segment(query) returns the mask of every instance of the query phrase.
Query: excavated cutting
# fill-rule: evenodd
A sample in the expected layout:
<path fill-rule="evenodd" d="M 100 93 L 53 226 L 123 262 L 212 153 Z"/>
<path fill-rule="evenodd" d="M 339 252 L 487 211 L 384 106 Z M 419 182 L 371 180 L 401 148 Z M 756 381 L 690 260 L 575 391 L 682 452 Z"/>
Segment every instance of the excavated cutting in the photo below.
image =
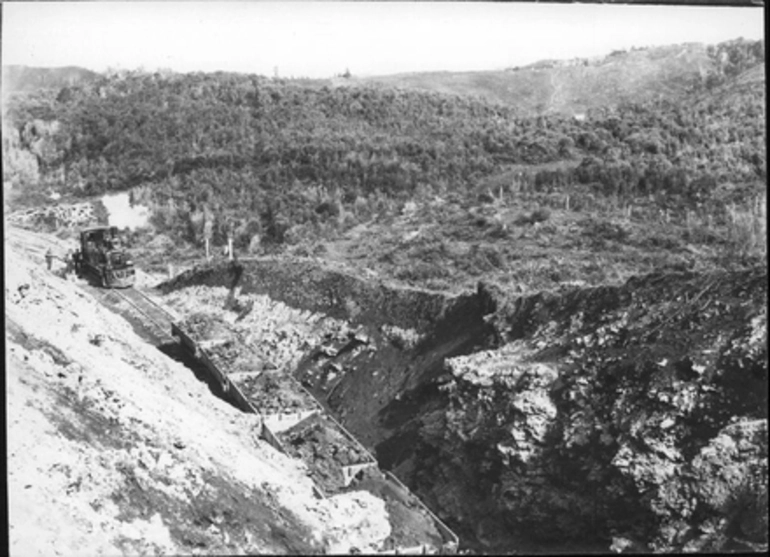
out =
<path fill-rule="evenodd" d="M 526 298 L 482 282 L 476 292 L 453 297 L 381 284 L 305 262 L 264 260 L 210 268 L 181 275 L 163 287 L 168 290 L 198 283 L 232 288 L 236 268 L 242 269 L 238 286 L 243 295 L 265 295 L 306 311 L 324 312 L 350 325 L 316 337 L 293 368 L 293 375 L 364 444 L 374 450 L 381 466 L 392 470 L 461 535 L 463 545 L 479 551 L 540 550 L 567 545 L 592 550 L 622 549 L 663 550 L 758 549 L 766 545 L 767 431 L 766 269 L 729 273 L 651 275 L 633 278 L 623 285 L 540 293 Z"/>
<path fill-rule="evenodd" d="M 325 496 L 366 491 L 378 497 L 389 494 L 384 500 L 390 521 L 391 535 L 378 546 L 378 551 L 418 552 L 456 551 L 458 538 L 394 477 L 379 472 L 377 460 L 346 428 L 328 415 L 325 407 L 290 374 L 299 359 L 286 356 L 292 344 L 299 355 L 310 346 L 288 332 L 301 321 L 306 333 L 317 338 L 313 345 L 327 355 L 332 353 L 324 344 L 337 344 L 334 354 L 359 353 L 372 342 L 363 330 L 317 314 L 306 314 L 265 300 L 264 296 L 241 290 L 236 299 L 232 282 L 229 288 L 187 287 L 168 295 L 166 301 L 183 317 L 171 327 L 189 352 L 205 364 L 211 378 L 222 383 L 223 397 L 245 411 L 259 414 L 262 425 L 260 436 L 279 451 L 302 462 L 319 495 Z M 274 320 L 288 329 L 267 331 L 264 324 Z M 190 303 L 192 293 L 199 295 L 197 303 Z M 391 497 L 395 493 L 408 493 L 408 497 Z M 275 351 L 265 351 L 265 345 L 272 345 Z"/>

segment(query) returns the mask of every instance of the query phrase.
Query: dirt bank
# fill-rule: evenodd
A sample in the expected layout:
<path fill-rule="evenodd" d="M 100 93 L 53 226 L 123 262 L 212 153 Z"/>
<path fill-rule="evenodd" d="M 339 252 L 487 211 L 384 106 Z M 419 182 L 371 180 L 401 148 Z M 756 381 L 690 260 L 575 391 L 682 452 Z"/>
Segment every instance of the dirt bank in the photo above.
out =
<path fill-rule="evenodd" d="M 160 291 L 167 292 L 194 285 L 216 286 L 229 288 L 239 286 L 241 293 L 265 295 L 275 301 L 280 301 L 294 308 L 320 313 L 326 316 L 355 323 L 373 323 L 394 325 L 406 329 L 413 329 L 419 333 L 429 330 L 444 313 L 451 310 L 454 298 L 441 293 L 418 289 L 396 287 L 380 281 L 371 281 L 349 272 L 341 271 L 319 261 L 290 258 L 262 258 L 228 263 L 215 263 L 195 267 L 159 285 Z"/>

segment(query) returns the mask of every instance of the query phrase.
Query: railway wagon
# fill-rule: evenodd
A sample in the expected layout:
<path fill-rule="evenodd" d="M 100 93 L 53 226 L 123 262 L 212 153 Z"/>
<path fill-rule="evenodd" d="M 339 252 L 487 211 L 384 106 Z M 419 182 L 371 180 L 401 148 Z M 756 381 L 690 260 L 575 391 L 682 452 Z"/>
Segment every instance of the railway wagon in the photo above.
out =
<path fill-rule="evenodd" d="M 180 324 L 172 321 L 171 328 L 171 332 L 174 337 L 178 338 L 180 342 L 204 367 L 210 379 L 214 381 L 219 387 L 223 396 L 235 404 L 241 410 L 252 413 L 259 414 L 259 411 L 230 379 L 224 371 L 217 365 L 212 360 L 206 349 L 207 344 L 204 342 L 196 342 L 184 329 Z"/>

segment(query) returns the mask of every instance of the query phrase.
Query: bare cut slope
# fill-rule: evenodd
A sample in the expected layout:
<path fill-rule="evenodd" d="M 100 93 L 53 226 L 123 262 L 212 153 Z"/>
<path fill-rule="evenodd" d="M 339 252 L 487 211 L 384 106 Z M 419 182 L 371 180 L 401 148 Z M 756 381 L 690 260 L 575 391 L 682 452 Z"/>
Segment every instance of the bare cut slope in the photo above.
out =
<path fill-rule="evenodd" d="M 384 503 L 369 494 L 347 494 L 318 501 L 302 469 L 267 445 L 257 441 L 253 418 L 212 397 L 204 384 L 197 381 L 191 371 L 141 340 L 125 321 L 91 299 L 73 283 L 61 279 L 45 270 L 43 234 L 28 237 L 17 230 L 6 246 L 6 303 L 9 538 L 12 554 L 201 554 L 308 553 L 370 548 L 388 534 Z M 47 245 L 55 249 L 61 246 L 54 237 Z"/>

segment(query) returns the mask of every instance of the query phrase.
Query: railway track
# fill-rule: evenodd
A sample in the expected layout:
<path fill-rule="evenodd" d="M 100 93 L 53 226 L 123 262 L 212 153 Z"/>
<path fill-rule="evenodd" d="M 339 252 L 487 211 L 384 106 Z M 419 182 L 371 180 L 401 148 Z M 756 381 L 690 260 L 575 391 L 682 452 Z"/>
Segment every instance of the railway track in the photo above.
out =
<path fill-rule="evenodd" d="M 226 393 L 221 384 L 214 379 L 204 363 L 193 355 L 180 343 L 180 339 L 172 334 L 172 323 L 178 320 L 178 316 L 165 309 L 142 292 L 134 288 L 122 289 L 106 289 L 89 285 L 83 287 L 104 305 L 119 313 L 130 322 L 136 332 L 146 340 L 152 343 L 163 353 L 190 369 L 197 379 L 207 384 L 213 395 L 225 399 Z M 236 407 L 243 408 L 236 403 Z"/>
<path fill-rule="evenodd" d="M 172 323 L 175 318 L 171 313 L 152 300 L 140 291 L 132 287 L 124 290 L 95 288 L 91 290 L 104 302 L 119 308 L 122 306 L 127 311 L 133 314 L 144 329 L 160 343 L 178 342 L 172 334 Z"/>

